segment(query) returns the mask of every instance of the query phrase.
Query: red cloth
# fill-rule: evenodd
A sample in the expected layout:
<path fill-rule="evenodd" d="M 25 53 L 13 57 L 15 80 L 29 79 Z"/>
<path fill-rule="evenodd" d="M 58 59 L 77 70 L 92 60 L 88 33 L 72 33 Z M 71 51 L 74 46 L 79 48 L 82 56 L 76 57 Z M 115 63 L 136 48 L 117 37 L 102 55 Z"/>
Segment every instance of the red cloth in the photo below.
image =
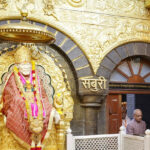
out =
<path fill-rule="evenodd" d="M 36 149 L 34 150 L 42 150 L 42 148 L 40 147 L 36 147 Z"/>
<path fill-rule="evenodd" d="M 15 80 L 14 72 L 12 74 L 8 80 L 3 92 L 3 104 L 4 102 L 3 110 L 2 110 L 4 115 L 6 115 L 7 120 L 6 124 L 7 128 L 11 130 L 14 133 L 21 139 L 26 142 L 26 143 L 31 144 L 31 134 L 29 131 L 29 124 L 25 118 L 24 120 L 25 105 L 24 101 L 20 95 Z M 45 90 L 42 85 L 42 81 L 40 84 L 41 85 L 41 89 L 43 101 L 45 107 L 46 113 L 46 117 L 44 120 L 44 128 L 42 132 L 42 139 L 43 139 L 46 133 L 49 120 L 49 116 L 51 112 L 52 108 L 51 104 L 50 104 L 46 94 Z"/>

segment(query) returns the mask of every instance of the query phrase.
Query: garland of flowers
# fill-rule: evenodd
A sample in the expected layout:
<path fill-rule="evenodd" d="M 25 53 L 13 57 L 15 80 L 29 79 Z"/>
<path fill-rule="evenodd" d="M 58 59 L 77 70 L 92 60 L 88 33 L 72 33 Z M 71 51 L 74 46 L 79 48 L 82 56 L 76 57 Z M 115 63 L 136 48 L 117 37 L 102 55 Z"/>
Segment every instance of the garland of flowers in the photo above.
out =
<path fill-rule="evenodd" d="M 36 92 L 39 91 L 39 87 L 35 86 L 38 85 L 37 76 L 36 78 L 35 69 L 35 63 L 36 62 L 32 61 L 32 72 L 33 86 L 34 99 L 36 102 L 39 109 L 39 110 L 43 110 L 43 105 L 41 104 L 43 104 L 40 100 L 39 102 L 40 97 L 38 93 Z M 43 111 L 38 111 L 38 119 L 43 119 Z"/>
<path fill-rule="evenodd" d="M 24 92 L 22 84 L 21 85 L 20 80 L 18 76 L 19 76 L 19 72 L 17 67 L 15 65 L 14 69 L 14 72 L 15 76 L 17 83 L 16 81 L 18 89 L 20 89 L 19 92 L 21 96 L 25 102 L 26 109 L 27 113 L 28 121 L 30 120 L 30 117 L 32 114 L 31 108 L 30 110 L 29 107 L 30 109 L 29 102 L 24 96 L 26 94 L 23 94 Z M 22 91 L 22 92 L 21 93 L 21 91 Z"/>
<path fill-rule="evenodd" d="M 18 88 L 21 96 L 25 102 L 25 105 L 27 113 L 27 117 L 29 122 L 33 120 L 32 114 L 32 110 L 28 99 L 26 95 L 25 91 L 23 87 L 23 84 L 21 82 L 21 75 L 17 67 L 15 65 L 14 70 L 14 72 L 17 83 Z M 37 79 L 35 71 L 35 63 L 33 60 L 32 65 L 32 76 L 33 88 L 34 100 L 36 103 L 38 107 L 38 114 L 37 118 L 40 120 L 44 119 L 43 118 L 43 108 L 42 103 L 40 99 L 39 92 L 37 92 L 38 87 L 35 85 L 39 85 L 37 83 Z"/>

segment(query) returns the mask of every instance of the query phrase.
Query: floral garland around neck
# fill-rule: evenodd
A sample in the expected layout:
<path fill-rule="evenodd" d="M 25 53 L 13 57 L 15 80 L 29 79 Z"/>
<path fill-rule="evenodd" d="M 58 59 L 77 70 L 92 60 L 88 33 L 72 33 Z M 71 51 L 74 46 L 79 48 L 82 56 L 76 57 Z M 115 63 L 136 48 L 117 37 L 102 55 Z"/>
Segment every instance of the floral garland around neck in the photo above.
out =
<path fill-rule="evenodd" d="M 26 111 L 27 114 L 24 116 L 27 116 L 28 120 L 28 122 L 32 123 L 31 122 L 32 120 L 36 118 L 41 121 L 43 120 L 43 115 L 45 118 L 45 111 L 43 106 L 43 102 L 41 101 L 40 92 L 40 88 L 38 86 L 37 76 L 35 72 L 35 63 L 36 62 L 32 61 L 32 71 L 30 75 L 30 81 L 28 80 L 23 79 L 23 78 L 22 74 L 21 74 L 16 66 L 14 68 L 14 72 L 16 81 L 20 94 L 23 99 L 25 103 Z M 32 91 L 34 95 L 34 106 L 31 105 L 26 93 L 27 89 L 27 88 L 31 88 Z M 35 107 L 37 111 L 38 109 L 38 112 L 35 112 Z"/>

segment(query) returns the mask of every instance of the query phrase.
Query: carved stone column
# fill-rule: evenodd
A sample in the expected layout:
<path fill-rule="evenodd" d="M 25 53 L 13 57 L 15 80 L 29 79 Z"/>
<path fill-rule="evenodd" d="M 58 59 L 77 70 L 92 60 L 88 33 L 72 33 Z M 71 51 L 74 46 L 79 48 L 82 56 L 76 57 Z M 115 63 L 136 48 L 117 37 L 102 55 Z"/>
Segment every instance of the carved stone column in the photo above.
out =
<path fill-rule="evenodd" d="M 84 107 L 85 107 L 85 129 L 84 127 L 85 131 L 85 135 L 88 135 L 97 134 L 97 126 L 98 112 L 99 108 L 100 110 L 101 104 L 101 96 L 93 96 L 89 95 L 91 96 L 86 96 L 82 97 L 82 102 L 81 106 Z"/>

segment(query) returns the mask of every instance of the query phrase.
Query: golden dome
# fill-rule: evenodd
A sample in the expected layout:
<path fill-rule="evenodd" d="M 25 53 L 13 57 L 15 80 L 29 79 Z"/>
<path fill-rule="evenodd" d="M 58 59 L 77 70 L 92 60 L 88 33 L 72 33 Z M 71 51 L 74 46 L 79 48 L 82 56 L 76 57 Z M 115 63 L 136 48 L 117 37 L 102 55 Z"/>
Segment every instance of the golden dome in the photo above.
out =
<path fill-rule="evenodd" d="M 36 25 L 32 24 L 29 23 L 25 21 L 22 21 L 19 23 L 8 24 L 0 26 L 0 39 L 3 40 L 19 42 L 36 43 L 53 43 L 55 40 L 55 36 L 51 32 L 46 30 L 46 29 Z"/>

